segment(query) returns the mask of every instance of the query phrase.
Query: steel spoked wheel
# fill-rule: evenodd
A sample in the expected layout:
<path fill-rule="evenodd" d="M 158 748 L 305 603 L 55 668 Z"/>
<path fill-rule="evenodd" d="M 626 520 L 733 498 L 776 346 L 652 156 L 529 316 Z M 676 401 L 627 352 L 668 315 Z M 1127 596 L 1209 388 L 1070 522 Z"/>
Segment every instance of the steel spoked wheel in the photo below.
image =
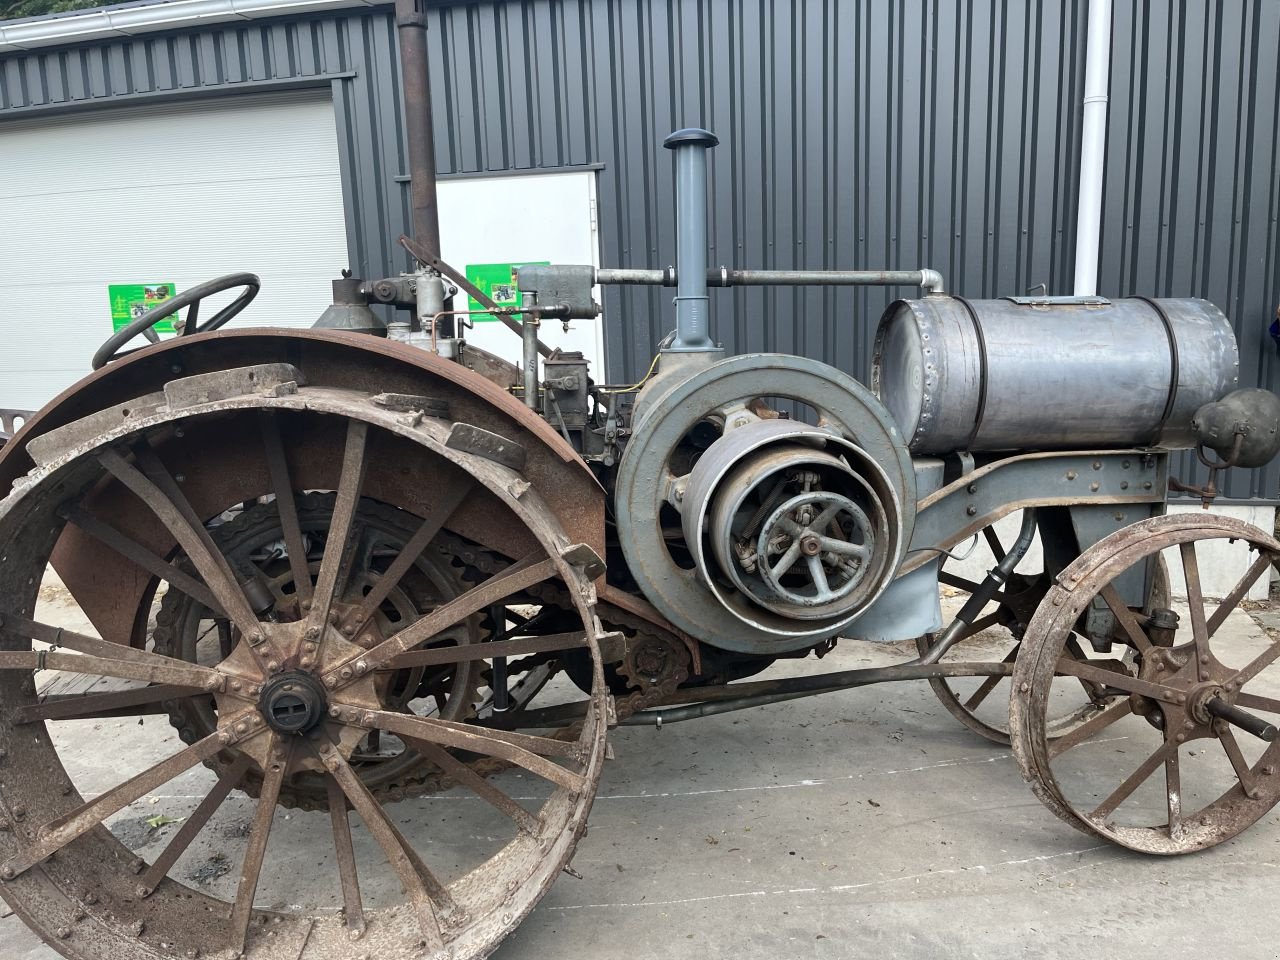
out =
<path fill-rule="evenodd" d="M 188 407 L 176 433 L 163 404 L 136 428 L 78 448 L 41 468 L 0 507 L 0 881 L 0 894 L 42 937 L 76 960 L 250 956 L 267 960 L 348 960 L 354 956 L 482 958 L 528 913 L 567 864 L 585 825 L 604 759 L 606 700 L 592 585 L 600 563 L 587 548 L 569 543 L 535 491 L 510 468 L 446 447 L 450 424 L 386 415 L 360 397 L 303 391 L 281 397 L 271 413 L 259 393 L 239 409 Z M 228 642 L 186 659 L 92 634 L 90 601 L 46 582 L 46 570 L 68 518 L 230 625 Z M 512 732 L 414 710 L 404 682 L 554 650 L 587 650 L 594 680 L 582 722 L 556 738 Z M 266 450 L 249 450 L 238 469 L 263 475 L 282 545 L 271 561 L 210 532 L 167 443 L 205 430 L 267 436 Z M 469 495 L 510 514 L 512 541 L 534 544 L 486 576 L 413 586 L 423 556 Z M 362 566 L 360 529 L 379 462 L 394 451 L 397 470 L 445 467 L 454 485 L 432 492 L 409 535 L 392 537 L 399 551 Z M 390 796 L 361 771 L 363 753 L 372 738 L 393 739 L 435 771 L 432 797 Z M 287 449 L 294 436 L 328 437 L 338 452 L 324 504 L 324 536 L 319 538 L 311 498 L 300 498 L 288 474 L 305 452 Z M 521 608 L 528 624 L 548 590 L 558 596 L 554 635 L 512 627 L 496 639 L 469 634 L 465 625 L 494 608 Z M 121 530 L 119 518 L 82 509 L 105 494 L 127 493 L 146 506 L 147 523 Z M 210 725 L 182 741 L 163 715 L 178 704 L 184 717 L 201 711 Z M 285 813 L 282 796 L 303 782 L 324 800 Z M 80 678 L 73 693 L 47 697 L 50 676 Z M 176 546 L 170 552 L 156 545 L 159 530 Z"/>
<path fill-rule="evenodd" d="M 349 539 L 353 547 L 341 605 L 351 612 L 375 592 L 385 596 L 372 614 L 369 628 L 358 632 L 346 621 L 340 629 L 366 648 L 459 595 L 469 587 L 450 555 L 432 543 L 404 571 L 390 569 L 416 531 L 414 517 L 366 499 L 358 503 Z M 219 549 L 233 565 L 252 573 L 261 618 L 281 623 L 303 620 L 313 584 L 296 584 L 277 504 L 268 501 L 238 512 L 210 531 Z M 483 664 L 477 660 L 403 669 L 390 676 L 382 693 L 385 707 L 459 722 L 473 716 Z M 163 597 L 154 634 L 154 652 L 212 666 L 226 657 L 241 639 L 238 629 L 219 611 L 211 610 L 179 590 L 170 590 Z M 397 738 L 373 730 L 350 758 L 364 785 L 382 796 L 398 800 L 439 768 Z M 312 581 L 319 576 L 333 520 L 335 496 L 310 494 L 297 500 L 296 515 Z M 185 743 L 193 743 L 218 727 L 215 701 L 183 699 L 170 702 L 170 720 Z M 280 804 L 324 809 L 328 799 L 323 776 L 299 770 L 282 785 Z M 481 642 L 481 617 L 474 614 L 435 636 L 427 649 Z M 241 789 L 256 790 L 260 782 L 251 770 L 241 782 Z M 205 764 L 219 773 L 228 769 L 226 758 L 218 757 Z M 396 585 L 385 589 L 381 578 L 398 574 Z"/>
<path fill-rule="evenodd" d="M 1275 741 L 1280 715 L 1280 645 L 1261 635 L 1226 627 L 1228 617 L 1253 585 L 1280 561 L 1280 542 L 1239 520 L 1207 516 L 1160 516 L 1112 534 L 1085 553 L 1061 575 L 1028 628 L 1013 674 L 1015 693 L 1010 704 L 1014 751 L 1033 790 L 1057 815 L 1080 830 L 1141 852 L 1171 854 L 1200 850 L 1230 839 L 1263 816 L 1280 798 L 1280 746 Z M 1126 577 L 1166 549 L 1185 573 L 1188 601 L 1142 616 L 1125 603 Z M 1067 735 L 1053 741 L 1046 733 L 1056 676 L 1098 683 L 1116 696 L 1113 703 Z M 1200 570 L 1212 547 L 1231 542 L 1248 544 L 1254 562 L 1221 601 L 1205 599 Z M 1081 662 L 1062 655 L 1072 635 L 1104 629 L 1109 621 L 1117 625 L 1134 658 Z"/>
<path fill-rule="evenodd" d="M 1026 628 L 1051 585 L 1047 573 L 1014 574 L 943 660 L 983 660 L 1013 664 L 1018 656 Z M 928 681 L 943 706 L 968 729 L 1002 746 L 1010 743 L 1009 706 L 1010 678 L 1006 675 L 981 678 L 935 678 Z M 1063 736 L 1110 704 L 1115 698 L 1101 685 L 1085 680 L 1061 683 L 1062 691 L 1055 701 L 1054 714 L 1045 723 L 1049 737 Z M 1167 605 L 1169 595 L 1168 571 L 1163 559 L 1158 561 L 1147 607 Z M 966 599 L 979 585 L 945 569 L 945 563 L 939 581 Z M 1090 658 L 1090 652 L 1075 638 L 1068 639 L 1063 654 L 1081 662 Z M 985 528 L 983 535 L 997 562 L 1006 554 L 994 528 Z M 920 637 L 916 644 L 922 656 L 930 649 L 931 637 Z"/>

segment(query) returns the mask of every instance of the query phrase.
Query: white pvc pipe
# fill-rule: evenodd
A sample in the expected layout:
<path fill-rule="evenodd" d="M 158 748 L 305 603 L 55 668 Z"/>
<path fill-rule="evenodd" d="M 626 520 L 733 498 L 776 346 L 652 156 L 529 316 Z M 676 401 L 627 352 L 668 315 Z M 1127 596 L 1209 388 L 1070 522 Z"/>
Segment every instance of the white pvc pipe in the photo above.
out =
<path fill-rule="evenodd" d="M 1078 189 L 1078 213 L 1074 286 L 1074 294 L 1078 296 L 1096 296 L 1099 263 L 1102 196 L 1106 141 L 1107 110 L 1109 86 L 1112 6 L 1111 0 L 1089 0 L 1080 174 Z"/>

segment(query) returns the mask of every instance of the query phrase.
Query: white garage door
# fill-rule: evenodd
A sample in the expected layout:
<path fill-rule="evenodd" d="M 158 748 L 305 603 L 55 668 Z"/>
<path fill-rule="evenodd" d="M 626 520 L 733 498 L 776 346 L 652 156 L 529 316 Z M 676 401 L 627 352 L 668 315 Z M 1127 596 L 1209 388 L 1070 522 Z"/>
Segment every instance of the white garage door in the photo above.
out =
<path fill-rule="evenodd" d="M 326 92 L 324 96 L 242 97 L 201 103 L 101 112 L 0 127 L 0 408 L 37 408 L 88 372 L 93 351 L 112 331 L 109 285 L 172 283 L 179 290 L 227 273 L 250 270 L 264 280 L 261 295 L 234 324 L 311 325 L 331 299 L 329 283 L 348 262 L 333 106 Z M 233 292 L 201 309 L 204 319 Z"/>

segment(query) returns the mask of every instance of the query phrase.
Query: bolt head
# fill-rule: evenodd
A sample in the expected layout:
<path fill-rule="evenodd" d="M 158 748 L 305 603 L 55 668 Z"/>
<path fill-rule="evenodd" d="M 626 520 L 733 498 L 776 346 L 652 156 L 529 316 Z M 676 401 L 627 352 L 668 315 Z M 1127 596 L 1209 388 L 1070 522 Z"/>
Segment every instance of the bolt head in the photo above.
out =
<path fill-rule="evenodd" d="M 270 673 L 277 673 L 280 669 L 280 665 L 278 661 L 273 660 L 268 662 L 267 667 Z"/>

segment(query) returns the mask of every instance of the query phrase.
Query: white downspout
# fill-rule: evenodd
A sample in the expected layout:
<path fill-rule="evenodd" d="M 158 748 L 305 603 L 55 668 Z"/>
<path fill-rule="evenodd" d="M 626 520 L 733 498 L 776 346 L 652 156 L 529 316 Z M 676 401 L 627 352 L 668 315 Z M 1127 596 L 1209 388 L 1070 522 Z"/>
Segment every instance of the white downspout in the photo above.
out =
<path fill-rule="evenodd" d="M 1089 0 L 1080 176 L 1078 187 L 1078 214 L 1074 286 L 1074 294 L 1078 296 L 1096 296 L 1100 249 L 1101 210 L 1106 142 L 1107 109 L 1109 85 L 1112 7 L 1111 0 Z"/>

